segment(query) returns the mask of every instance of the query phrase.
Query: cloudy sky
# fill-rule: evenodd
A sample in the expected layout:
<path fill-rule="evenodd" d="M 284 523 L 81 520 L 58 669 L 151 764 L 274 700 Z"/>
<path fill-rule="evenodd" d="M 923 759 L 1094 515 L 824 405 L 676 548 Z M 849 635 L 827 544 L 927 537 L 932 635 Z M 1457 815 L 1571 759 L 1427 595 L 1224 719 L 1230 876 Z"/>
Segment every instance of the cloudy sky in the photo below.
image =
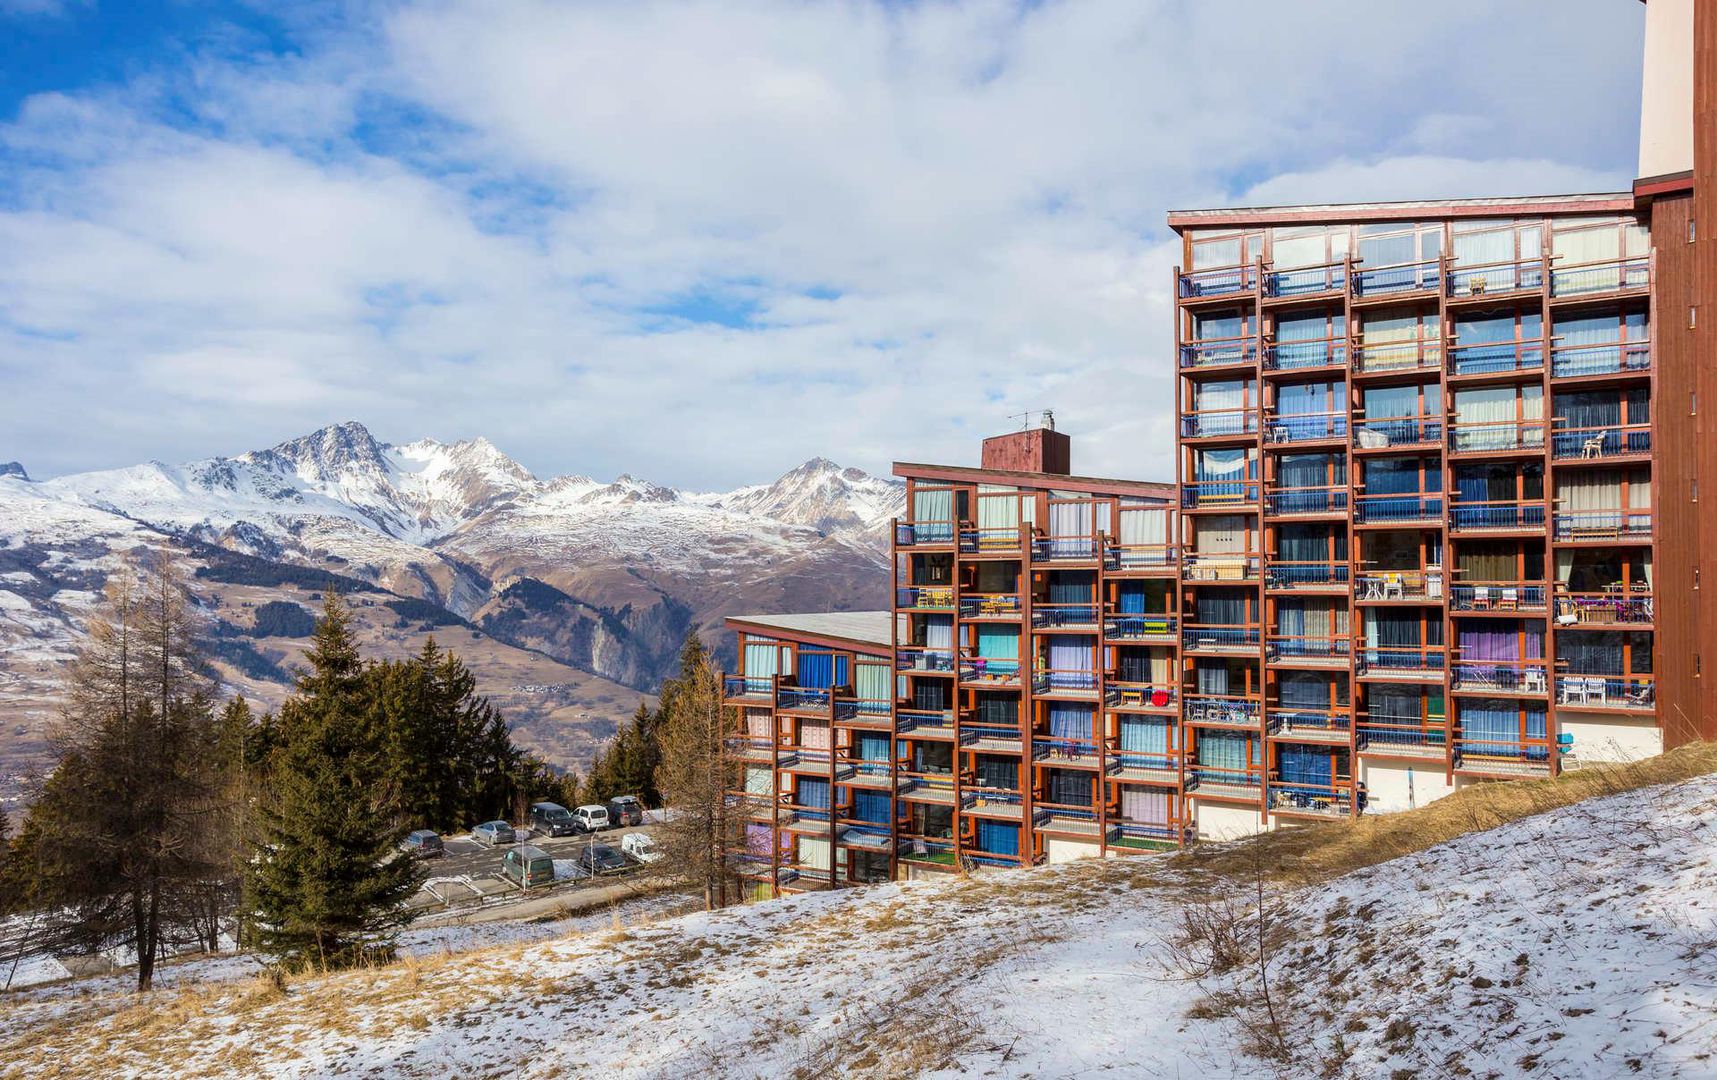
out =
<path fill-rule="evenodd" d="M 1166 478 L 1171 456 L 1169 277 L 1174 261 L 1164 211 L 1212 205 L 1615 190 L 1634 176 L 1642 5 L 1621 0 L 892 0 L 448 0 L 380 3 L 301 0 L 0 0 L 0 460 L 17 457 L 36 475 L 242 451 L 353 417 L 388 441 L 485 435 L 538 473 L 632 474 L 706 489 L 765 479 L 816 453 L 878 471 L 895 459 L 975 462 L 977 441 L 1025 409 L 1055 408 L 1082 472 Z"/>

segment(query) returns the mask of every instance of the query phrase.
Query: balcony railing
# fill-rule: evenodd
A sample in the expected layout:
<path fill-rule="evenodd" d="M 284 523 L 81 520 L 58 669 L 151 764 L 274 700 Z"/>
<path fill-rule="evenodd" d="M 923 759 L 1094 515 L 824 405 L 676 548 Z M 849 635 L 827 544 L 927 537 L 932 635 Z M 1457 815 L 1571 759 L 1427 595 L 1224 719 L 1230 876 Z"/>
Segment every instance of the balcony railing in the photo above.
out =
<path fill-rule="evenodd" d="M 1265 419 L 1266 442 L 1278 444 L 1319 441 L 1346 438 L 1348 427 L 1348 414 L 1344 412 L 1326 412 L 1302 414 L 1272 414 Z"/>
<path fill-rule="evenodd" d="M 1193 765 L 1187 769 L 1187 785 L 1190 790 L 1203 786 L 1223 786 L 1255 789 L 1260 787 L 1262 782 L 1262 772 L 1241 769 L 1241 770 L 1202 765 Z"/>
<path fill-rule="evenodd" d="M 1356 449 L 1382 449 L 1442 443 L 1444 428 L 1443 419 L 1434 417 L 1390 417 L 1356 421 L 1353 433 L 1353 444 Z"/>
<path fill-rule="evenodd" d="M 1254 365 L 1257 359 L 1257 344 L 1254 338 L 1242 338 L 1186 342 L 1180 346 L 1180 367 L 1188 370 L 1235 365 Z"/>
<path fill-rule="evenodd" d="M 1271 805 L 1275 810 L 1308 813 L 1337 817 L 1350 816 L 1353 812 L 1353 791 L 1351 781 L 1345 779 L 1337 783 L 1326 784 L 1293 783 L 1271 778 L 1269 786 Z M 1360 806 L 1364 805 L 1363 791 L 1359 796 Z"/>
<path fill-rule="evenodd" d="M 1652 596 L 1615 591 L 1602 593 L 1561 593 L 1556 596 L 1556 622 L 1558 626 L 1606 627 L 1631 624 L 1651 624 L 1654 620 L 1654 604 Z"/>
<path fill-rule="evenodd" d="M 1184 414 L 1181 419 L 1182 437 L 1187 438 L 1206 438 L 1254 435 L 1258 430 L 1258 417 L 1255 410 L 1242 408 L 1241 409 L 1213 410 Z"/>
<path fill-rule="evenodd" d="M 1498 453 L 1522 450 L 1543 451 L 1545 439 L 1545 423 L 1541 420 L 1515 421 L 1457 422 L 1449 430 L 1449 448 L 1452 453 Z"/>
<path fill-rule="evenodd" d="M 952 650 L 914 646 L 906 646 L 896 649 L 896 666 L 898 670 L 910 672 L 928 672 L 945 673 L 954 671 L 954 654 Z"/>
<path fill-rule="evenodd" d="M 961 552 L 971 554 L 995 553 L 1001 555 L 1021 553 L 1024 549 L 1022 529 L 1009 527 L 994 527 L 982 528 L 964 527 L 959 530 L 959 545 Z"/>
<path fill-rule="evenodd" d="M 1267 343 L 1265 347 L 1263 366 L 1266 370 L 1293 370 L 1331 366 L 1344 366 L 1347 360 L 1348 346 L 1345 338 L 1310 341 L 1296 341 Z"/>
<path fill-rule="evenodd" d="M 1257 626 L 1205 625 L 1187 626 L 1182 632 L 1182 647 L 1191 650 L 1231 649 L 1257 649 L 1261 642 L 1261 630 Z"/>
<path fill-rule="evenodd" d="M 782 710 L 826 712 L 830 710 L 834 700 L 834 691 L 825 688 L 782 687 L 778 697 L 778 708 Z"/>
<path fill-rule="evenodd" d="M 1038 538 L 1034 543 L 1033 554 L 1038 561 L 1084 561 L 1100 559 L 1105 546 L 1105 539 L 1097 536 L 1050 536 Z"/>
<path fill-rule="evenodd" d="M 1106 756 L 1109 761 L 1123 769 L 1147 771 L 1178 771 L 1180 763 L 1180 755 L 1175 751 L 1157 752 L 1144 752 L 1121 749 L 1119 738 L 1110 738 L 1107 742 Z"/>
<path fill-rule="evenodd" d="M 1552 269 L 1550 290 L 1553 297 L 1566 297 L 1597 293 L 1643 290 L 1649 286 L 1650 260 L 1646 255 L 1577 265 L 1559 266 Z"/>
<path fill-rule="evenodd" d="M 1022 613 L 1022 601 L 1019 593 L 965 593 L 960 598 L 959 607 L 961 619 L 1008 618 L 1018 618 Z"/>
<path fill-rule="evenodd" d="M 1349 636 L 1312 636 L 1271 634 L 1267 640 L 1269 658 L 1273 660 L 1307 659 L 1312 660 L 1346 659 L 1350 654 L 1352 645 Z"/>
<path fill-rule="evenodd" d="M 1262 713 L 1261 701 L 1249 698 L 1212 695 L 1189 695 L 1184 699 L 1183 716 L 1185 722 L 1211 726 L 1254 729 L 1259 725 Z"/>
<path fill-rule="evenodd" d="M 915 792 L 926 793 L 951 799 L 954 791 L 954 781 L 951 773 L 923 773 L 901 772 L 898 777 L 905 783 L 901 794 Z"/>
<path fill-rule="evenodd" d="M 955 536 L 955 523 L 951 521 L 941 522 L 909 522 L 897 521 L 895 529 L 896 545 L 902 547 L 953 544 Z"/>
<path fill-rule="evenodd" d="M 1552 351 L 1552 376 L 1560 378 L 1648 372 L 1652 365 L 1651 349 L 1648 340 L 1595 344 L 1556 346 Z"/>
<path fill-rule="evenodd" d="M 1349 488 L 1345 485 L 1332 485 L 1320 487 L 1270 488 L 1265 493 L 1265 512 L 1274 515 L 1309 514 L 1314 513 L 1345 513 L 1348 507 Z"/>
<path fill-rule="evenodd" d="M 1254 291 L 1258 284 L 1258 266 L 1254 263 L 1227 267 L 1196 270 L 1181 273 L 1179 277 L 1179 295 L 1183 298 L 1198 298 Z"/>
<path fill-rule="evenodd" d="M 1440 261 L 1433 259 L 1388 266 L 1356 268 L 1353 280 L 1353 292 L 1358 298 L 1420 290 L 1436 290 L 1441 282 Z"/>
<path fill-rule="evenodd" d="M 1652 450 L 1651 424 L 1629 424 L 1579 428 L 1556 428 L 1552 434 L 1552 456 L 1557 459 L 1596 460 L 1629 455 L 1648 455 Z"/>
<path fill-rule="evenodd" d="M 1098 757 L 1098 746 L 1093 738 L 1072 738 L 1035 734 L 1031 737 L 1034 757 L 1047 759 L 1051 761 L 1093 758 Z"/>
<path fill-rule="evenodd" d="M 1439 493 L 1359 494 L 1355 500 L 1355 522 L 1369 524 L 1437 520 L 1443 516 L 1443 496 Z"/>
<path fill-rule="evenodd" d="M 1002 725 L 973 723 L 962 720 L 959 728 L 962 743 L 977 742 L 1004 743 L 1023 743 L 1025 736 L 1019 725 Z"/>
<path fill-rule="evenodd" d="M 1548 663 L 1543 660 L 1471 660 L 1461 659 L 1452 664 L 1451 684 L 1455 690 L 1505 694 L 1522 694 L 1535 695 L 1548 693 Z"/>
<path fill-rule="evenodd" d="M 1401 646 L 1397 647 L 1368 647 L 1359 651 L 1357 657 L 1359 673 L 1364 674 L 1377 674 L 1399 672 L 1417 675 L 1432 672 L 1441 672 L 1445 669 L 1446 653 L 1442 646 Z"/>
<path fill-rule="evenodd" d="M 1568 540 L 1593 540 L 1649 537 L 1652 531 L 1653 515 L 1651 510 L 1604 510 L 1606 511 L 1556 512 L 1554 525 L 1556 538 Z"/>
<path fill-rule="evenodd" d="M 1098 688 L 1098 676 L 1095 671 L 1074 669 L 1043 669 L 1035 672 L 1033 679 L 1033 692 L 1039 694 L 1076 694 L 1083 695 L 1095 693 Z"/>
<path fill-rule="evenodd" d="M 1546 520 L 1546 504 L 1541 501 L 1481 501 L 1475 502 L 1457 501 L 1450 504 L 1449 525 L 1452 530 L 1493 530 L 1542 529 Z"/>
<path fill-rule="evenodd" d="M 1104 619 L 1104 636 L 1110 640 L 1119 641 L 1142 640 L 1175 636 L 1178 628 L 1178 617 L 1168 614 L 1146 614 L 1110 615 Z"/>
<path fill-rule="evenodd" d="M 749 677 L 738 675 L 723 675 L 723 694 L 727 699 L 746 698 L 767 698 L 772 700 L 774 695 L 774 686 L 772 677 Z"/>
<path fill-rule="evenodd" d="M 1544 278 L 1544 263 L 1540 259 L 1473 265 L 1452 264 L 1448 270 L 1447 290 L 1449 295 L 1456 298 L 1479 297 L 1493 294 L 1526 290 L 1541 290 Z"/>
<path fill-rule="evenodd" d="M 1489 732 L 1471 735 L 1461 732 L 1456 736 L 1457 767 L 1482 769 L 1489 762 L 1505 762 L 1512 766 L 1530 766 L 1536 771 L 1546 769 L 1550 755 L 1550 744 L 1548 738 L 1528 736 L 1500 736 Z"/>
<path fill-rule="evenodd" d="M 1127 545 L 1111 543 L 1107 550 L 1106 567 L 1113 571 L 1144 570 L 1173 568 L 1177 557 L 1177 550 L 1174 545 L 1166 544 Z"/>
<path fill-rule="evenodd" d="M 1478 612 L 1523 612 L 1544 611 L 1546 590 L 1544 583 L 1506 582 L 1475 582 L 1455 585 L 1451 590 L 1450 604 L 1451 610 Z"/>
<path fill-rule="evenodd" d="M 1655 707 L 1655 683 L 1652 675 L 1608 676 L 1604 675 L 1560 674 L 1555 678 L 1557 705 L 1650 711 Z"/>
<path fill-rule="evenodd" d="M 1413 600 L 1436 601 L 1443 597 L 1443 574 L 1439 571 L 1415 570 L 1385 570 L 1362 573 L 1356 578 L 1355 599 L 1385 601 L 1392 600 Z"/>
<path fill-rule="evenodd" d="M 1307 589 L 1312 590 L 1347 586 L 1351 569 L 1346 561 L 1312 561 L 1288 562 L 1270 561 L 1265 570 L 1266 587 L 1275 590 Z"/>
<path fill-rule="evenodd" d="M 1277 735 L 1283 738 L 1292 738 L 1297 735 L 1304 735 L 1309 738 L 1325 738 L 1334 734 L 1344 734 L 1353 730 L 1352 714 L 1342 711 L 1307 710 L 1299 709 L 1270 709 L 1267 714 Z"/>
<path fill-rule="evenodd" d="M 1181 570 L 1182 577 L 1189 581 L 1243 581 L 1257 578 L 1262 562 L 1258 553 L 1224 552 L 1220 553 L 1187 553 L 1183 555 Z"/>
<path fill-rule="evenodd" d="M 1256 480 L 1239 481 L 1201 481 L 1182 484 L 1182 506 L 1196 508 L 1238 506 L 1258 502 L 1260 486 Z"/>
<path fill-rule="evenodd" d="M 1353 345 L 1354 370 L 1362 374 L 1386 374 L 1439 368 L 1443 362 L 1442 344 L 1436 338 L 1368 343 L 1362 341 Z"/>
<path fill-rule="evenodd" d="M 963 653 L 960 659 L 960 676 L 963 681 L 978 683 L 991 683 L 1014 686 L 1019 685 L 1021 666 L 1019 660 L 979 657 Z"/>
<path fill-rule="evenodd" d="M 896 712 L 897 731 L 902 735 L 930 738 L 951 738 L 953 734 L 953 718 L 951 710 L 926 710 L 901 708 Z"/>
<path fill-rule="evenodd" d="M 1542 369 L 1544 359 L 1544 346 L 1541 338 L 1522 341 L 1488 342 L 1453 345 L 1448 350 L 1447 370 L 1451 376 L 1498 374 Z"/>
<path fill-rule="evenodd" d="M 1346 262 L 1337 262 L 1322 265 L 1265 271 L 1264 288 L 1266 295 L 1273 297 L 1289 297 L 1344 290 L 1346 286 L 1348 270 Z"/>
<path fill-rule="evenodd" d="M 1034 604 L 1031 615 L 1032 627 L 1037 628 L 1094 627 L 1099 620 L 1098 605 L 1094 603 Z"/>
<path fill-rule="evenodd" d="M 952 586 L 908 586 L 896 588 L 896 606 L 903 609 L 931 611 L 950 611 L 954 609 L 954 590 Z"/>
<path fill-rule="evenodd" d="M 1419 717 L 1398 717 L 1383 715 L 1363 715 L 1359 718 L 1358 733 L 1363 744 L 1361 749 L 1377 752 L 1426 750 L 1442 753 L 1447 745 L 1448 735 L 1446 718 L 1441 716 Z"/>
<path fill-rule="evenodd" d="M 1171 684 L 1155 684 L 1146 682 L 1112 681 L 1106 685 L 1106 706 L 1117 709 L 1142 708 L 1164 709 L 1173 705 L 1177 696 L 1177 688 Z"/>

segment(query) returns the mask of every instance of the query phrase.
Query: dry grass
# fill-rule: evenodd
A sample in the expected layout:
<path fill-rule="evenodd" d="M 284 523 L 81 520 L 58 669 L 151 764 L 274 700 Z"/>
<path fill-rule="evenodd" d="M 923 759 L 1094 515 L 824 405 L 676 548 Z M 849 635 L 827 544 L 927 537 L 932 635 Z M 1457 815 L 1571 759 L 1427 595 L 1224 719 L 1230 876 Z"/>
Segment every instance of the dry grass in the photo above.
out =
<path fill-rule="evenodd" d="M 1500 781 L 1475 785 L 1410 812 L 1361 817 L 1354 821 L 1275 831 L 1244 842 L 1176 856 L 1171 865 L 1229 879 L 1252 878 L 1261 862 L 1268 881 L 1288 885 L 1310 884 L 1416 852 L 1460 837 L 1589 799 L 1682 780 L 1717 772 L 1717 743 L 1695 743 L 1637 763 L 1586 767 L 1552 779 Z"/>

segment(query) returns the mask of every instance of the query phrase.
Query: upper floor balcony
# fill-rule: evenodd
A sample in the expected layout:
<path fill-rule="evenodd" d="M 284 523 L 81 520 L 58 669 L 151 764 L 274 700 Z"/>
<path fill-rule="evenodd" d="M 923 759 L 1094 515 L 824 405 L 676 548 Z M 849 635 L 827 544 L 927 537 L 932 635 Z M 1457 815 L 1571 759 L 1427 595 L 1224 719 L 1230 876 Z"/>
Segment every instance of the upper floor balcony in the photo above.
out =
<path fill-rule="evenodd" d="M 1037 537 L 1033 543 L 1033 558 L 1038 562 L 1072 563 L 1096 562 L 1102 560 L 1108 540 L 1103 535 L 1050 535 Z"/>
<path fill-rule="evenodd" d="M 1557 510 L 1554 516 L 1555 538 L 1560 541 L 1622 541 L 1641 542 L 1651 539 L 1653 527 L 1653 513 L 1649 508 L 1570 511 Z"/>
<path fill-rule="evenodd" d="M 1552 267 L 1550 279 L 1550 294 L 1553 299 L 1577 298 L 1614 293 L 1628 294 L 1645 292 L 1650 286 L 1650 257 L 1645 255 L 1573 264 L 1563 264 Z"/>
<path fill-rule="evenodd" d="M 952 612 L 956 606 L 953 586 L 904 586 L 896 588 L 896 607 L 903 610 L 930 612 Z"/>
<path fill-rule="evenodd" d="M 1213 368 L 1252 367 L 1256 365 L 1258 357 L 1256 339 L 1251 337 L 1200 340 L 1183 343 L 1179 350 L 1181 370 L 1194 371 Z"/>
<path fill-rule="evenodd" d="M 1444 435 L 1444 419 L 1439 416 L 1421 416 L 1417 417 L 1386 417 L 1362 419 L 1354 422 L 1353 435 L 1353 447 L 1357 452 L 1441 447 Z"/>
<path fill-rule="evenodd" d="M 930 548 L 952 548 L 956 535 L 956 524 L 951 521 L 940 521 L 920 522 L 895 519 L 895 542 L 897 547 Z"/>
<path fill-rule="evenodd" d="M 1513 293 L 1542 291 L 1545 275 L 1545 263 L 1542 257 L 1534 258 L 1483 263 L 1451 262 L 1447 269 L 1446 282 L 1446 294 L 1453 300 L 1474 300 L 1489 299 Z"/>
<path fill-rule="evenodd" d="M 1393 297 L 1408 294 L 1427 292 L 1435 293 L 1440 287 L 1442 279 L 1442 267 L 1440 259 L 1427 259 L 1385 266 L 1368 266 L 1362 263 L 1355 265 L 1352 277 L 1352 291 L 1355 298 Z"/>
<path fill-rule="evenodd" d="M 1307 782 L 1282 779 L 1278 773 L 1270 778 L 1268 786 L 1270 807 L 1273 812 L 1281 814 L 1298 814 L 1331 818 L 1351 818 L 1356 811 L 1355 802 L 1363 809 L 1366 797 L 1362 784 L 1356 793 L 1354 782 L 1348 778 L 1323 782 Z"/>
<path fill-rule="evenodd" d="M 1105 707 L 1119 711 L 1161 711 L 1174 709 L 1179 696 L 1174 684 L 1141 682 L 1122 680 L 1109 680 L 1105 686 Z"/>
<path fill-rule="evenodd" d="M 994 592 L 990 593 L 963 593 L 959 599 L 959 611 L 961 619 L 969 621 L 1019 621 L 1023 612 L 1022 598 L 1019 592 Z"/>
<path fill-rule="evenodd" d="M 774 678 L 767 676 L 746 676 L 729 674 L 723 676 L 723 696 L 729 703 L 762 706 L 772 706 L 774 701 Z"/>
<path fill-rule="evenodd" d="M 1010 527 L 978 527 L 963 523 L 958 532 L 958 549 L 963 556 L 992 557 L 999 559 L 1019 559 L 1026 549 L 1032 534 L 1030 526 Z"/>
<path fill-rule="evenodd" d="M 1255 436 L 1259 429 L 1258 413 L 1249 407 L 1186 413 L 1181 416 L 1181 434 L 1184 439 L 1248 439 Z"/>
<path fill-rule="evenodd" d="M 1182 715 L 1185 723 L 1208 727 L 1256 730 L 1262 722 L 1263 714 L 1262 702 L 1256 698 L 1241 696 L 1199 694 L 1185 696 Z"/>
<path fill-rule="evenodd" d="M 949 740 L 955 738 L 954 718 L 951 710 L 922 709 L 903 707 L 896 710 L 895 718 L 896 730 L 900 736 L 918 739 Z"/>
<path fill-rule="evenodd" d="M 960 655 L 960 677 L 963 683 L 980 684 L 997 688 L 1021 688 L 1021 663 L 1017 659 L 985 657 L 962 651 Z"/>
<path fill-rule="evenodd" d="M 1262 367 L 1266 371 L 1293 371 L 1332 367 L 1345 367 L 1348 360 L 1348 345 L 1346 337 L 1325 339 L 1269 342 L 1265 344 Z"/>
<path fill-rule="evenodd" d="M 1356 495 L 1353 518 L 1356 524 L 1375 525 L 1440 524 L 1444 508 L 1444 499 L 1440 492 L 1407 493 Z"/>
<path fill-rule="evenodd" d="M 1398 678 L 1416 680 L 1430 678 L 1441 681 L 1446 665 L 1446 649 L 1439 645 L 1401 645 L 1397 646 L 1368 646 L 1356 652 L 1356 669 L 1361 676 L 1388 679 Z"/>
<path fill-rule="evenodd" d="M 1650 423 L 1617 424 L 1585 427 L 1567 427 L 1558 421 L 1551 434 L 1551 455 L 1557 461 L 1597 462 L 1648 457 L 1652 450 L 1652 427 Z"/>
<path fill-rule="evenodd" d="M 1270 662 L 1287 665 L 1309 664 L 1325 666 L 1333 663 L 1345 667 L 1352 648 L 1351 638 L 1346 635 L 1295 635 L 1272 633 L 1266 639 L 1266 655 Z"/>
<path fill-rule="evenodd" d="M 1292 561 L 1279 561 L 1272 559 L 1265 568 L 1265 585 L 1271 591 L 1296 591 L 1317 592 L 1346 591 L 1350 578 L 1350 566 L 1345 560 Z"/>
<path fill-rule="evenodd" d="M 1451 687 L 1460 693 L 1494 696 L 1540 696 L 1548 693 L 1549 668 L 1547 661 L 1540 659 L 1474 659 L 1462 657 L 1451 666 Z"/>
<path fill-rule="evenodd" d="M 1243 625 L 1189 624 L 1182 630 L 1182 646 L 1185 651 L 1211 653 L 1257 653 L 1261 644 L 1261 627 L 1257 625 Z"/>
<path fill-rule="evenodd" d="M 1256 580 L 1260 574 L 1261 558 L 1257 552 L 1214 552 L 1210 553 L 1188 552 L 1183 557 L 1181 571 L 1182 580 L 1193 582 L 1213 582 L 1236 583 Z"/>
<path fill-rule="evenodd" d="M 1259 500 L 1260 486 L 1257 480 L 1198 481 L 1181 484 L 1183 507 L 1195 509 L 1222 508 L 1240 509 Z"/>
<path fill-rule="evenodd" d="M 1296 487 L 1277 487 L 1273 485 L 1265 490 L 1264 513 L 1273 516 L 1318 515 L 1345 515 L 1348 509 L 1349 489 L 1345 484 Z"/>
<path fill-rule="evenodd" d="M 1361 751 L 1369 754 L 1433 758 L 1444 758 L 1448 747 L 1448 727 L 1446 717 L 1440 714 L 1408 717 L 1384 712 L 1359 714 L 1356 725 Z"/>
<path fill-rule="evenodd" d="M 1363 376 L 1406 375 L 1438 371 L 1443 363 L 1443 348 L 1440 340 L 1433 337 L 1403 340 L 1371 341 L 1359 340 L 1353 347 L 1353 373 Z"/>
<path fill-rule="evenodd" d="M 1233 296 L 1255 292 L 1259 285 L 1259 264 L 1254 262 L 1232 266 L 1191 270 L 1180 273 L 1178 277 L 1178 294 L 1180 298 L 1190 300 Z"/>
<path fill-rule="evenodd" d="M 1039 696 L 1055 696 L 1085 699 L 1096 697 L 1099 687 L 1099 676 L 1096 671 L 1087 669 L 1068 669 L 1042 668 L 1034 672 L 1032 683 L 1033 694 Z"/>
<path fill-rule="evenodd" d="M 1267 710 L 1273 736 L 1280 739 L 1303 742 L 1348 743 L 1353 730 L 1353 716 L 1347 708 L 1333 709 L 1305 709 L 1284 707 Z"/>
<path fill-rule="evenodd" d="M 1104 618 L 1103 637 L 1109 641 L 1119 643 L 1172 643 L 1176 638 L 1179 620 L 1175 615 L 1164 613 L 1111 614 Z"/>
<path fill-rule="evenodd" d="M 1163 574 L 1171 575 L 1175 572 L 1179 549 L 1174 544 L 1131 544 L 1111 543 L 1106 546 L 1104 565 L 1109 573 L 1142 575 Z"/>
<path fill-rule="evenodd" d="M 1266 270 L 1263 277 L 1263 292 L 1266 297 L 1277 299 L 1308 297 L 1331 292 L 1342 292 L 1346 290 L 1350 272 L 1346 260 L 1313 266 Z"/>
<path fill-rule="evenodd" d="M 1354 599 L 1361 602 L 1379 602 L 1436 603 L 1442 600 L 1444 593 L 1444 578 L 1440 569 L 1381 569 L 1360 573 L 1355 580 Z"/>
<path fill-rule="evenodd" d="M 1633 587 L 1618 585 L 1606 591 L 1573 593 L 1559 590 L 1555 596 L 1555 622 L 1560 628 L 1611 629 L 1634 627 L 1650 627 L 1654 622 L 1654 598 L 1648 584 L 1640 583 Z"/>
<path fill-rule="evenodd" d="M 1646 375 L 1652 369 L 1652 355 L 1650 341 L 1639 340 L 1586 344 L 1557 344 L 1551 350 L 1551 374 L 1553 378 L 1579 378 L 1618 375 Z"/>
<path fill-rule="evenodd" d="M 1450 427 L 1448 447 L 1451 455 L 1496 456 L 1520 453 L 1542 455 L 1545 444 L 1546 423 L 1541 419 L 1482 421 L 1464 421 L 1457 418 Z"/>
<path fill-rule="evenodd" d="M 1099 620 L 1099 606 L 1094 602 L 1068 603 L 1037 603 L 1032 604 L 1031 623 L 1034 630 L 1045 631 L 1068 631 L 1080 633 L 1092 633 L 1096 631 Z"/>
<path fill-rule="evenodd" d="M 1555 680 L 1557 704 L 1564 708 L 1582 708 L 1644 712 L 1655 710 L 1655 679 L 1649 674 L 1612 675 L 1569 673 L 1559 673 Z"/>
<path fill-rule="evenodd" d="M 1338 441 L 1346 443 L 1348 427 L 1348 413 L 1339 411 L 1296 414 L 1271 413 L 1264 420 L 1265 441 L 1272 444 L 1294 444 Z"/>
<path fill-rule="evenodd" d="M 895 649 L 896 667 L 898 671 L 910 673 L 952 674 L 954 670 L 954 653 L 952 649 L 920 646 L 904 645 Z"/>
<path fill-rule="evenodd" d="M 1455 532 L 1534 532 L 1543 530 L 1546 524 L 1546 502 L 1542 499 L 1523 500 L 1487 500 L 1473 501 L 1457 500 L 1451 503 L 1449 510 L 1449 529 Z"/>
<path fill-rule="evenodd" d="M 1546 609 L 1546 584 L 1541 581 L 1471 581 L 1454 585 L 1450 590 L 1450 611 L 1485 615 L 1524 613 L 1543 613 Z"/>
<path fill-rule="evenodd" d="M 1541 372 L 1544 364 L 1544 344 L 1542 339 L 1535 338 L 1519 341 L 1481 342 L 1451 345 L 1447 352 L 1446 372 L 1452 377 L 1475 376 L 1498 376 Z"/>

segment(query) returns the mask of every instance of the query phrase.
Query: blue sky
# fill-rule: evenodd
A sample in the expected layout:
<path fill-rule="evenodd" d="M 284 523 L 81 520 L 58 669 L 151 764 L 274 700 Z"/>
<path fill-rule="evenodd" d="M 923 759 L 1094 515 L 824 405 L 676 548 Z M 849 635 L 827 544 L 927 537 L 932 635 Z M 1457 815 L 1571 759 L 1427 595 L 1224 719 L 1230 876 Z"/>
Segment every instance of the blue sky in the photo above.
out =
<path fill-rule="evenodd" d="M 1009 415 L 1050 406 L 1075 438 L 1075 468 L 1108 475 L 1166 476 L 1171 436 L 1168 209 L 1195 206 L 1603 190 L 1624 187 L 1634 174 L 1642 8 L 1619 0 L 1203 2 L 1103 0 L 865 2 L 861 0 L 458 0 L 328 3 L 0 0 L 0 420 L 0 459 L 17 458 L 38 475 L 244 450 L 354 417 L 390 441 L 486 435 L 537 473 L 635 474 L 678 486 L 721 487 L 768 478 L 815 454 L 879 471 L 892 459 L 971 461 L 977 435 L 1009 427 Z"/>

